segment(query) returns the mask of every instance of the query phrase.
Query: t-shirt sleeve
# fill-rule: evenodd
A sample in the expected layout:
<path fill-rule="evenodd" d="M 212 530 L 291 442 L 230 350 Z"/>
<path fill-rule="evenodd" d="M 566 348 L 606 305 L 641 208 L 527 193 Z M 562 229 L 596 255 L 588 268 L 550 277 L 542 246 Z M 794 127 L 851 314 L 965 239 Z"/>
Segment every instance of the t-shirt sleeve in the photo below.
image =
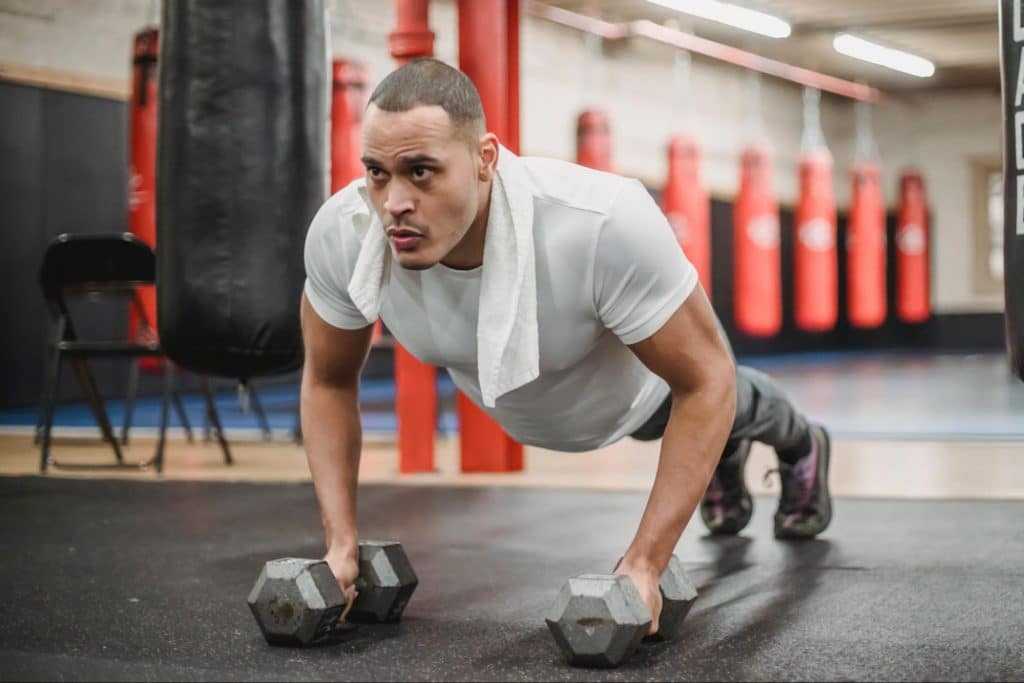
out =
<path fill-rule="evenodd" d="M 596 309 L 603 324 L 625 344 L 633 344 L 648 338 L 662 327 L 690 295 L 698 281 L 696 269 L 684 255 L 666 218 L 640 181 L 630 180 L 620 190 L 601 229 L 595 253 L 594 274 L 594 293 Z"/>
<path fill-rule="evenodd" d="M 348 294 L 348 283 L 358 254 L 359 242 L 354 234 L 344 235 L 345 217 L 340 214 L 336 196 L 328 200 L 316 214 L 307 233 L 304 252 L 306 279 L 304 287 L 305 294 L 315 312 L 326 322 L 334 327 L 346 329 L 361 329 L 373 323 L 363 317 Z"/>

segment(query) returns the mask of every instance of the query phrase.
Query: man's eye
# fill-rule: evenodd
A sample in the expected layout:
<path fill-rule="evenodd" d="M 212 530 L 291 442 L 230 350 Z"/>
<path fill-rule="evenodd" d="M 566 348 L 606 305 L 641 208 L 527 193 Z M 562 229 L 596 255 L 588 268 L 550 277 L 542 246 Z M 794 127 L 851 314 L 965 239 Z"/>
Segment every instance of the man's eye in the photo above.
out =
<path fill-rule="evenodd" d="M 417 166 L 412 168 L 412 174 L 415 179 L 420 180 L 427 178 L 432 172 L 432 169 L 424 166 Z"/>
<path fill-rule="evenodd" d="M 385 174 L 383 170 L 377 167 L 367 167 L 367 173 L 370 178 L 375 180 L 379 180 L 384 178 Z"/>

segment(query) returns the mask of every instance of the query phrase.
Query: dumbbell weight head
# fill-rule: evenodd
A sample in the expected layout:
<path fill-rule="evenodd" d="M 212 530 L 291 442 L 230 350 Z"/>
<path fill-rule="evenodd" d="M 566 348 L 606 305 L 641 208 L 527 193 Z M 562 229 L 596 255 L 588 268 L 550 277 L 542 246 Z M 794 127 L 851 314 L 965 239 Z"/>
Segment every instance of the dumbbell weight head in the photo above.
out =
<path fill-rule="evenodd" d="M 563 587 L 546 617 L 546 622 L 560 648 L 570 664 L 600 667 L 615 667 L 636 650 L 651 625 L 651 616 L 632 580 L 626 576 L 585 574 L 570 579 Z"/>
<path fill-rule="evenodd" d="M 659 586 L 662 597 L 662 610 L 659 620 L 659 629 L 655 637 L 664 640 L 670 640 L 676 637 L 681 629 L 684 620 L 697 597 L 697 589 L 686 573 L 677 557 L 673 555 L 661 577 Z"/>
<path fill-rule="evenodd" d="M 273 645 L 307 645 L 329 634 L 335 627 L 345 606 L 345 600 L 337 581 L 326 562 L 299 558 L 284 558 L 266 562 L 248 597 L 247 602 L 267 642 Z"/>
<path fill-rule="evenodd" d="M 359 576 L 355 584 L 358 594 L 346 619 L 358 622 L 377 622 L 398 621 L 418 584 L 418 579 L 400 543 L 372 541 L 364 541 L 360 543 L 359 566 Z"/>

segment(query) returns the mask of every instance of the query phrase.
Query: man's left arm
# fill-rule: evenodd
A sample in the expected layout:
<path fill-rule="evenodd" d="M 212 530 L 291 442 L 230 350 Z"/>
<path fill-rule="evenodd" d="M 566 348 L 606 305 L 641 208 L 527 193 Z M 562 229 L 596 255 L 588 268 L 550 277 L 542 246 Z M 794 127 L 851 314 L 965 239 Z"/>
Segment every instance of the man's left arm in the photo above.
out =
<path fill-rule="evenodd" d="M 735 370 L 731 356 L 719 334 L 712 308 L 701 286 L 697 285 L 687 299 L 660 329 L 648 338 L 628 346 L 648 368 L 667 382 L 672 392 L 672 408 L 662 441 L 659 464 L 652 490 L 638 530 L 615 573 L 630 575 L 655 616 L 652 633 L 656 630 L 661 604 L 658 583 L 676 544 L 703 495 L 726 443 L 735 415 Z"/>

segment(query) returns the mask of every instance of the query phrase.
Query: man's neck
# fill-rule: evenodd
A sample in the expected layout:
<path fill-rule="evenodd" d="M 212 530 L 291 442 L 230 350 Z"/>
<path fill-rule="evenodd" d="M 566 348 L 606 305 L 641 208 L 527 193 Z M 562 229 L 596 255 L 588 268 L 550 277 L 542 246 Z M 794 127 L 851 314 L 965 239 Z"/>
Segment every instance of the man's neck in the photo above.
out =
<path fill-rule="evenodd" d="M 469 270 L 482 266 L 483 260 L 486 234 L 488 222 L 492 182 L 489 181 L 482 194 L 483 200 L 469 229 L 461 241 L 441 262 L 446 267 L 457 270 Z"/>

